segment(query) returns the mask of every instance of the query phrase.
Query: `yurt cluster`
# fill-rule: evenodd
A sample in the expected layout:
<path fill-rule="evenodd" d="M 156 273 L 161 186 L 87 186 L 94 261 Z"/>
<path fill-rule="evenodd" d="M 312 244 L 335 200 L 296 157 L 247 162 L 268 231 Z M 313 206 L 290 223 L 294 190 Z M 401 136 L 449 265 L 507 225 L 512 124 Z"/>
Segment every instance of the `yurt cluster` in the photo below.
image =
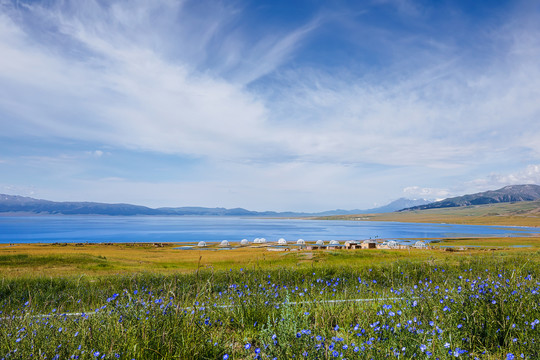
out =
<path fill-rule="evenodd" d="M 308 242 L 303 239 L 299 239 L 295 241 L 288 241 L 284 238 L 280 238 L 276 241 L 268 241 L 264 238 L 256 238 L 253 240 L 243 239 L 238 242 L 231 242 L 227 240 L 223 240 L 217 244 L 215 243 L 208 243 L 204 241 L 199 241 L 196 247 L 201 249 L 208 248 L 217 248 L 228 249 L 246 247 L 264 247 L 271 251 L 287 251 L 310 250 L 332 250 L 343 249 L 347 250 L 364 249 L 428 249 L 427 244 L 422 241 L 417 241 L 413 244 L 406 244 L 400 243 L 394 240 L 380 241 L 371 239 L 363 240 L 350 240 L 342 242 L 335 240 L 326 241 L 322 240 L 312 241 Z"/>

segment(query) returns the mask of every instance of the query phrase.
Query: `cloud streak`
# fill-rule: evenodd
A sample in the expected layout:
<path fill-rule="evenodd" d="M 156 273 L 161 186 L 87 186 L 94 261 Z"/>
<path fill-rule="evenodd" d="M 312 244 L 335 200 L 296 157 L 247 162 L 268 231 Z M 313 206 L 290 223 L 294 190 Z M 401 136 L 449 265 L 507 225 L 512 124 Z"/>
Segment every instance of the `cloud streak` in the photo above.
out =
<path fill-rule="evenodd" d="M 13 139 L 52 138 L 59 142 L 80 141 L 98 149 L 114 148 L 203 159 L 209 178 L 220 175 L 234 191 L 242 192 L 234 183 L 242 183 L 246 197 L 257 197 L 268 188 L 284 197 L 296 191 L 300 203 L 324 209 L 323 202 L 345 198 L 360 183 L 362 187 L 385 182 L 390 170 L 397 181 L 393 191 L 398 196 L 404 187 L 409 193 L 441 195 L 445 190 L 470 187 L 480 170 L 493 173 L 496 166 L 510 167 L 517 155 L 530 165 L 540 161 L 540 63 L 540 14 L 516 7 L 506 21 L 484 23 L 486 31 L 474 33 L 478 25 L 457 24 L 471 31 L 467 40 L 472 46 L 463 46 L 465 35 L 436 35 L 439 26 L 433 8 L 422 8 L 417 2 L 405 1 L 376 2 L 351 12 L 312 10 L 294 21 L 271 23 L 249 18 L 255 13 L 241 2 L 231 5 L 216 2 L 142 1 L 25 3 L 0 1 L 0 117 L 0 131 Z M 384 14 L 400 19 L 400 29 L 375 19 L 389 4 L 398 11 Z M 324 201 L 312 202 L 308 198 L 322 188 L 331 188 Z M 337 52 L 324 61 L 316 57 L 321 48 Z M 224 191 L 218 184 L 209 180 L 217 198 Z M 348 58 L 332 41 L 347 44 Z M 449 185 L 452 174 L 461 176 L 460 185 Z M 104 158 L 107 151 L 97 150 L 92 158 Z M 416 25 L 418 17 L 426 21 L 423 26 Z M 453 27 L 456 18 L 444 26 Z M 444 182 L 435 187 L 429 182 Z M 261 185 L 253 186 L 247 178 Z"/>

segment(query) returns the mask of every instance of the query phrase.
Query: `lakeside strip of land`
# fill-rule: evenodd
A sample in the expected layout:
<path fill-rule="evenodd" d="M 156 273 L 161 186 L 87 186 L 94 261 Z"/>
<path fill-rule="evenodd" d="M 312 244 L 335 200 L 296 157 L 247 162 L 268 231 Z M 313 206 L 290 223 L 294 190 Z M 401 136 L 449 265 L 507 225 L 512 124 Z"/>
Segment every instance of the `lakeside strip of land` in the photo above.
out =
<path fill-rule="evenodd" d="M 411 222 L 416 223 L 438 223 L 480 225 L 514 226 L 531 227 L 540 227 L 540 202 L 536 201 L 529 202 L 504 203 L 485 205 L 433 209 L 385 213 L 315 217 L 310 219 L 325 220 L 379 221 Z"/>
<path fill-rule="evenodd" d="M 312 250 L 275 252 L 259 247 L 239 247 L 226 251 L 208 251 L 203 249 L 183 250 L 174 249 L 180 244 L 166 243 L 159 247 L 149 244 L 138 243 L 84 244 L 67 243 L 47 244 L 19 244 L 0 247 L 0 277 L 53 276 L 76 275 L 107 275 L 145 272 L 170 273 L 188 273 L 200 270 L 257 269 L 290 268 L 300 269 L 330 266 L 381 266 L 388 265 L 400 260 L 416 262 L 452 262 L 472 257 L 493 255 L 500 256 L 536 253 L 540 251 L 540 240 L 535 237 L 505 237 L 503 238 L 472 238 L 438 239 L 431 249 L 367 249 L 345 250 Z"/>

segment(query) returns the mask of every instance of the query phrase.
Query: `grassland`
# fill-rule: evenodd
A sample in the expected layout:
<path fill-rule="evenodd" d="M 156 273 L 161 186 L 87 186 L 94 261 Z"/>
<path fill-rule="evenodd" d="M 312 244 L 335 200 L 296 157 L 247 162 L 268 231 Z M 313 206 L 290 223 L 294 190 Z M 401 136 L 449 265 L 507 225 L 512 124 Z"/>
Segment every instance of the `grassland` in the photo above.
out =
<path fill-rule="evenodd" d="M 443 253 L 449 256 L 427 259 L 397 260 L 357 266 L 355 262 L 367 252 L 328 252 L 326 263 L 313 266 L 284 265 L 269 269 L 258 268 L 222 270 L 205 269 L 189 273 L 139 273 L 92 276 L 46 276 L 4 277 L 0 285 L 0 355 L 7 359 L 115 359 L 338 359 L 444 359 L 467 358 L 494 359 L 535 359 L 540 350 L 540 268 L 538 264 L 540 253 L 536 250 L 528 253 L 482 252 L 473 254 Z"/>
<path fill-rule="evenodd" d="M 31 244 L 0 247 L 0 358 L 9 359 L 332 359 L 515 359 L 537 359 L 540 349 L 540 242 L 536 237 L 478 239 L 439 239 L 430 250 L 349 250 L 270 252 L 265 248 L 244 247 L 231 250 L 178 250 L 173 243 L 162 247 L 128 244 Z M 505 216 L 448 214 L 460 218 L 488 220 Z M 508 219 L 500 224 L 509 225 L 516 220 Z"/>
<path fill-rule="evenodd" d="M 356 250 L 271 252 L 264 248 L 256 248 L 246 247 L 223 251 L 201 250 L 177 250 L 175 244 L 166 244 L 162 247 L 121 244 L 86 244 L 82 245 L 70 244 L 25 244 L 0 247 L 0 277 L 6 278 L 36 276 L 64 276 L 85 274 L 92 276 L 152 272 L 164 274 L 173 273 L 187 273 L 207 269 L 218 270 L 241 269 L 273 269 L 279 267 L 299 269 L 324 268 L 330 266 L 352 266 L 363 267 L 373 265 L 390 265 L 398 260 L 419 261 L 454 261 L 457 257 L 484 256 L 486 251 L 495 252 L 498 257 L 515 254 L 527 254 L 540 248 L 540 241 L 536 238 L 525 237 L 521 238 L 461 239 L 445 239 L 434 244 L 435 250 L 411 250 Z M 464 247 L 471 246 L 456 254 L 445 251 L 444 246 Z"/>
<path fill-rule="evenodd" d="M 345 220 L 368 221 L 390 221 L 424 223 L 449 223 L 456 224 L 489 225 L 525 226 L 540 227 L 540 201 L 524 201 L 524 202 L 492 204 L 454 208 L 446 208 L 374 214 L 349 215 L 322 217 L 316 219 L 329 220 Z"/>

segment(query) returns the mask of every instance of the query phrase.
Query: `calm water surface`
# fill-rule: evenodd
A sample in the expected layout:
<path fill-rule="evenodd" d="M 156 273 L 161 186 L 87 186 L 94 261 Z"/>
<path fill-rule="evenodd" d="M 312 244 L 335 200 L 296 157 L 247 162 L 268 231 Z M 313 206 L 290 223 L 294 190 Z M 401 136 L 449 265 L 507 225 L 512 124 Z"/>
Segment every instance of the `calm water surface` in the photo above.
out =
<path fill-rule="evenodd" d="M 531 236 L 540 233 L 539 228 L 463 225 L 359 221 L 326 221 L 287 219 L 240 218 L 232 217 L 149 217 L 75 216 L 32 216 L 28 217 L 0 217 L 0 243 L 38 243 L 71 242 L 195 242 L 202 240 L 209 242 L 217 242 L 225 239 L 234 242 L 245 238 L 251 241 L 257 237 L 263 237 L 270 241 L 275 241 L 282 237 L 290 241 L 300 238 L 310 241 L 319 240 L 348 240 L 352 239 L 361 240 L 371 238 L 396 239 L 404 241 L 421 238 L 468 237 L 491 236 Z"/>

